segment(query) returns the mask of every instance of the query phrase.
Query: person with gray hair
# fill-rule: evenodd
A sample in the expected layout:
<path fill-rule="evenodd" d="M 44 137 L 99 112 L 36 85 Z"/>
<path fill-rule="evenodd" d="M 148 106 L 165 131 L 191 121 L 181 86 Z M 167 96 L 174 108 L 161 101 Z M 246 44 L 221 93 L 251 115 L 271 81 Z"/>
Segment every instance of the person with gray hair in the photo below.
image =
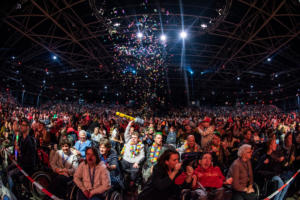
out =
<path fill-rule="evenodd" d="M 91 141 L 86 139 L 87 136 L 86 131 L 82 130 L 80 130 L 79 135 L 79 140 L 76 142 L 74 146 L 77 151 L 77 154 L 81 156 L 83 158 L 85 158 L 85 151 L 87 148 L 92 146 L 91 143 L 92 145 Z"/>
<path fill-rule="evenodd" d="M 253 184 L 253 172 L 251 163 L 252 149 L 251 145 L 247 144 L 243 144 L 238 150 L 238 157 L 231 165 L 227 175 L 228 178 L 232 177 L 233 179 L 232 185 L 233 191 L 233 200 L 255 200 L 256 198 L 256 194 L 254 193 Z"/>

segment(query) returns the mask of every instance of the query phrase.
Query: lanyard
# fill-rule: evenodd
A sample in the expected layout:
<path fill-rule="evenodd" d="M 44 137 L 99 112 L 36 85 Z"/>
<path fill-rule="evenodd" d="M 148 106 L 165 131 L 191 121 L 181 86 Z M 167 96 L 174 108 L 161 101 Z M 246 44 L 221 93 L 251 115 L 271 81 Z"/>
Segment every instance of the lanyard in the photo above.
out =
<path fill-rule="evenodd" d="M 62 157 L 62 161 L 64 168 L 65 166 L 65 164 L 70 157 L 69 155 L 65 160 L 64 157 L 65 154 L 63 152 Z"/>
<path fill-rule="evenodd" d="M 90 166 L 89 169 L 89 171 L 90 181 L 93 189 L 94 184 L 94 180 L 96 165 L 93 170 L 93 174 L 91 174 Z"/>

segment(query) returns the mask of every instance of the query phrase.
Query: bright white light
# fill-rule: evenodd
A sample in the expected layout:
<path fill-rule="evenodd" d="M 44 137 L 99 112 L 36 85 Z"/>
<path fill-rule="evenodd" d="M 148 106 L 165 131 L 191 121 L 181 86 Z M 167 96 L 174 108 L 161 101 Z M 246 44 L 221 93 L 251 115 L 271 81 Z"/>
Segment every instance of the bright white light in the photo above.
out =
<path fill-rule="evenodd" d="M 267 61 L 270 62 L 271 60 L 271 58 L 267 58 Z"/>
<path fill-rule="evenodd" d="M 134 70 L 131 72 L 134 74 L 137 72 Z"/>
<path fill-rule="evenodd" d="M 275 74 L 275 78 L 279 77 L 278 76 L 278 74 Z"/>
<path fill-rule="evenodd" d="M 160 39 L 162 40 L 160 41 L 166 41 L 166 35 L 161 35 Z"/>
<path fill-rule="evenodd" d="M 104 89 L 107 89 L 107 86 L 104 86 Z"/>
<path fill-rule="evenodd" d="M 44 79 L 43 81 L 44 85 L 46 82 Z"/>
<path fill-rule="evenodd" d="M 187 33 L 184 31 L 183 30 L 180 34 L 180 36 L 183 40 L 184 39 L 187 37 Z"/>
<path fill-rule="evenodd" d="M 237 80 L 240 80 L 240 77 L 238 75 Z"/>
<path fill-rule="evenodd" d="M 75 84 L 73 81 L 72 83 L 73 87 Z"/>
<path fill-rule="evenodd" d="M 193 75 L 195 73 L 192 71 L 190 71 L 190 74 Z"/>
<path fill-rule="evenodd" d="M 250 85 L 251 90 L 254 86 L 252 85 Z"/>
<path fill-rule="evenodd" d="M 144 35 L 140 32 L 138 32 L 137 35 L 138 38 L 142 38 L 143 36 Z"/>
<path fill-rule="evenodd" d="M 114 25 L 115 27 L 119 27 L 120 25 L 120 23 L 115 23 Z"/>
<path fill-rule="evenodd" d="M 88 78 L 88 75 L 85 75 L 85 78 Z"/>
<path fill-rule="evenodd" d="M 12 56 L 12 58 L 14 61 L 16 57 L 14 56 Z"/>
<path fill-rule="evenodd" d="M 201 26 L 203 29 L 207 28 L 207 24 L 201 24 Z"/>
<path fill-rule="evenodd" d="M 53 60 L 56 60 L 57 58 L 58 57 L 54 55 L 53 57 L 52 55 Z"/>

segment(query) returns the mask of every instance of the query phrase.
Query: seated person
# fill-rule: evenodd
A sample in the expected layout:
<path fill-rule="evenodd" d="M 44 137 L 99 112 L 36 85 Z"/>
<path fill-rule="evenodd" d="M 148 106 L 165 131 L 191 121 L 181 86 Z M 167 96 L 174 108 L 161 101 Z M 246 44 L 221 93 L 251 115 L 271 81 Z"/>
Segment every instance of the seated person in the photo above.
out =
<path fill-rule="evenodd" d="M 98 146 L 101 138 L 102 138 L 102 136 L 99 132 L 99 127 L 95 127 L 94 130 L 94 131 L 91 136 L 91 139 L 93 146 Z"/>
<path fill-rule="evenodd" d="M 201 152 L 202 151 L 200 147 L 196 142 L 195 140 L 195 136 L 193 135 L 188 135 L 186 140 L 182 146 L 180 147 L 178 151 L 182 153 L 199 152 Z"/>
<path fill-rule="evenodd" d="M 130 121 L 126 129 L 124 137 L 125 139 L 125 144 L 121 152 L 122 157 L 121 166 L 122 164 L 122 169 L 126 171 L 130 171 L 130 186 L 133 186 L 138 174 L 140 168 L 140 164 L 143 160 L 145 156 L 144 150 L 144 146 L 140 140 L 138 138 L 140 133 L 136 132 L 129 132 L 130 127 L 133 121 Z"/>
<path fill-rule="evenodd" d="M 166 149 L 162 144 L 162 134 L 161 132 L 157 132 L 155 135 L 154 139 L 154 143 L 148 148 L 147 153 L 147 159 L 143 167 L 143 175 L 144 181 L 147 181 L 151 174 L 152 174 L 153 166 L 156 164 L 159 157 Z"/>
<path fill-rule="evenodd" d="M 82 130 L 80 130 L 79 135 L 79 139 L 75 144 L 75 146 L 74 146 L 77 151 L 76 151 L 78 156 L 79 155 L 83 158 L 85 158 L 85 152 L 88 147 L 91 147 L 91 141 L 86 139 L 87 136 L 86 131 Z"/>
<path fill-rule="evenodd" d="M 175 178 L 180 175 L 181 164 L 179 161 L 179 154 L 176 150 L 168 149 L 159 157 L 158 162 L 154 167 L 152 176 L 150 177 L 150 181 L 147 182 L 142 192 L 138 195 L 138 200 L 180 200 L 180 194 L 181 188 L 175 184 Z"/>
<path fill-rule="evenodd" d="M 106 166 L 110 173 L 111 183 L 112 187 L 123 187 L 123 184 L 121 180 L 121 173 L 118 161 L 118 156 L 116 150 L 111 147 L 111 144 L 109 140 L 105 138 L 102 138 L 100 141 L 99 148 L 100 156 L 100 160 L 104 162 Z"/>
<path fill-rule="evenodd" d="M 224 148 L 225 145 L 221 143 L 221 137 L 220 132 L 216 131 L 214 131 L 214 134 L 211 142 L 207 145 L 206 152 L 210 152 L 212 155 L 214 159 L 214 163 L 218 166 L 223 170 L 229 167 L 228 160 L 230 154 L 226 147 Z"/>
<path fill-rule="evenodd" d="M 49 190 L 60 198 L 65 198 L 66 191 L 68 190 L 67 185 L 67 183 L 73 179 L 73 175 L 78 166 L 78 160 L 75 154 L 72 153 L 70 149 L 71 145 L 71 144 L 68 139 L 63 139 L 60 145 L 61 146 L 61 150 L 56 151 L 53 156 L 50 163 L 52 169 L 55 173 L 56 176 L 52 182 Z"/>
<path fill-rule="evenodd" d="M 277 148 L 276 139 L 271 139 L 271 140 L 267 142 L 267 148 L 263 155 L 261 156 L 257 166 L 256 169 L 259 176 L 260 177 L 267 179 L 272 179 L 272 181 L 277 182 L 277 189 L 281 188 L 284 184 L 284 182 L 288 180 L 291 176 L 293 174 L 289 175 L 283 171 L 283 169 L 285 162 L 285 157 L 284 157 L 282 152 L 280 152 Z M 285 195 L 288 190 L 288 189 L 291 184 L 288 184 L 285 188 L 278 193 L 274 198 L 274 200 L 283 200 Z M 263 181 L 265 180 L 260 180 Z"/>
<path fill-rule="evenodd" d="M 239 146 L 238 155 L 238 157 L 232 164 L 229 169 L 229 171 L 227 177 L 231 178 L 232 176 L 233 180 L 232 182 L 233 196 L 233 200 L 255 200 L 256 198 L 256 194 L 254 193 L 253 184 L 253 174 L 251 162 L 252 153 L 252 149 L 251 145 L 247 144 L 243 144 L 240 148 Z"/>
<path fill-rule="evenodd" d="M 205 189 L 207 193 L 206 197 L 202 197 L 201 199 L 208 199 L 223 200 L 224 198 L 224 191 L 223 184 L 231 184 L 232 182 L 232 178 L 230 178 L 225 181 L 225 178 L 220 169 L 218 166 L 214 167 L 212 163 L 212 155 L 209 153 L 204 153 L 199 161 L 199 166 L 195 169 L 195 173 L 197 176 L 197 180 Z"/>
<path fill-rule="evenodd" d="M 81 162 L 74 175 L 74 183 L 78 186 L 79 190 L 77 194 L 77 199 L 84 200 L 105 200 L 105 192 L 110 189 L 111 185 L 109 172 L 103 162 L 100 162 L 100 157 L 96 148 L 92 147 L 88 147 L 85 152 L 86 158 L 84 162 Z"/>

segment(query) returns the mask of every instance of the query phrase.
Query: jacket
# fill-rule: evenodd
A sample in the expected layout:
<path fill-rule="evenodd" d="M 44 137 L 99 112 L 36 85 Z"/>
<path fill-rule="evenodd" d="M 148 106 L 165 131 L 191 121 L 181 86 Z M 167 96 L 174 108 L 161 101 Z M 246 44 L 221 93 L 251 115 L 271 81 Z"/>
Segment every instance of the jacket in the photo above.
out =
<path fill-rule="evenodd" d="M 84 162 L 82 162 L 77 169 L 74 175 L 74 180 L 75 184 L 79 187 L 82 192 L 88 190 L 92 196 L 98 194 L 102 194 L 111 188 L 111 184 L 109 172 L 103 162 L 101 162 L 97 165 L 95 167 L 95 173 L 94 180 L 91 179 L 89 171 L 89 165 Z M 92 184 L 93 181 L 94 181 L 93 187 Z"/>

